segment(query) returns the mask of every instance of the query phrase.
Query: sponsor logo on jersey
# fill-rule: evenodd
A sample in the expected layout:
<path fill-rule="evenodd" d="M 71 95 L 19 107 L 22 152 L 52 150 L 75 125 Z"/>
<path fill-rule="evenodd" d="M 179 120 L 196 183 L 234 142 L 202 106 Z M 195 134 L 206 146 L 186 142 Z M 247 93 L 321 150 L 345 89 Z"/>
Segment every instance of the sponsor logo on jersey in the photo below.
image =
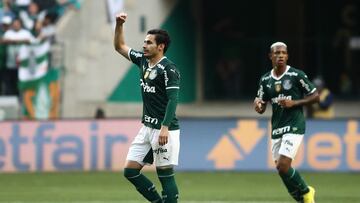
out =
<path fill-rule="evenodd" d="M 144 82 L 141 78 L 140 80 L 140 86 L 142 87 L 143 91 L 143 92 L 152 93 L 156 93 L 155 86 L 149 86 L 148 83 Z"/>
<path fill-rule="evenodd" d="M 265 77 L 264 77 L 260 80 L 263 81 L 268 80 L 272 77 L 270 75 Z"/>
<path fill-rule="evenodd" d="M 165 85 L 166 87 L 167 85 L 167 83 L 169 79 L 167 75 L 167 71 L 164 71 Z"/>
<path fill-rule="evenodd" d="M 293 143 L 291 141 L 287 140 L 285 140 L 284 144 L 286 145 L 293 146 Z"/>
<path fill-rule="evenodd" d="M 289 80 L 285 80 L 283 84 L 283 88 L 286 90 L 287 90 L 291 89 L 292 85 L 292 82 Z"/>
<path fill-rule="evenodd" d="M 310 88 L 309 84 L 308 84 L 302 79 L 300 79 L 300 82 L 303 87 L 309 92 L 310 92 Z"/>
<path fill-rule="evenodd" d="M 272 131 L 272 135 L 278 135 L 288 132 L 290 132 L 290 128 L 291 130 L 290 126 L 284 126 L 286 127 L 277 128 Z"/>
<path fill-rule="evenodd" d="M 159 64 L 157 64 L 158 67 L 164 70 L 165 68 L 163 65 Z"/>
<path fill-rule="evenodd" d="M 156 78 L 157 74 L 157 69 L 153 69 L 153 71 L 152 69 L 149 75 L 149 79 L 152 80 Z"/>
<path fill-rule="evenodd" d="M 142 54 L 134 51 L 132 51 L 129 53 L 137 58 L 142 57 Z"/>
<path fill-rule="evenodd" d="M 257 93 L 257 96 L 261 99 L 262 99 L 264 94 L 263 87 L 261 84 Z"/>
<path fill-rule="evenodd" d="M 147 115 L 144 115 L 144 121 L 148 123 L 157 124 L 158 124 L 158 119 L 157 118 L 153 118 Z"/>
<path fill-rule="evenodd" d="M 160 148 L 153 150 L 154 155 L 155 154 L 166 153 L 167 151 L 167 149 L 164 149 L 160 147 Z M 170 159 L 163 157 L 168 160 Z"/>
<path fill-rule="evenodd" d="M 292 96 L 285 96 L 284 94 L 280 94 L 276 97 L 272 98 L 272 103 L 278 103 L 280 99 L 281 100 L 285 100 L 283 99 L 292 100 Z"/>
<path fill-rule="evenodd" d="M 268 87 L 270 90 L 272 85 L 271 84 L 267 84 L 266 87 Z"/>
<path fill-rule="evenodd" d="M 287 72 L 286 75 L 293 76 L 297 76 L 299 74 L 295 72 Z"/>

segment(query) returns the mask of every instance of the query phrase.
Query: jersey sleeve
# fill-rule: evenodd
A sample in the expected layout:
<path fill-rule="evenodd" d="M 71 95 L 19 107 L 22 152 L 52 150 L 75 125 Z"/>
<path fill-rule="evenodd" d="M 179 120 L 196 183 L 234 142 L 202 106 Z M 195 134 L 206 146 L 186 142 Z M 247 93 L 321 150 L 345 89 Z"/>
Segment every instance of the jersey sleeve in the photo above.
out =
<path fill-rule="evenodd" d="M 128 55 L 131 61 L 138 66 L 141 67 L 141 61 L 142 61 L 144 57 L 143 53 L 130 48 L 129 51 Z"/>
<path fill-rule="evenodd" d="M 268 101 L 268 99 L 269 101 L 268 96 L 265 90 L 265 85 L 263 77 L 262 77 L 259 82 L 259 85 L 257 93 L 257 98 L 258 98 L 264 101 Z"/>
<path fill-rule="evenodd" d="M 173 89 L 179 89 L 180 85 L 180 74 L 175 66 L 176 65 L 169 65 L 164 69 L 164 73 L 165 85 L 166 90 Z"/>
<path fill-rule="evenodd" d="M 168 99 L 168 103 L 166 109 L 165 115 L 163 120 L 162 125 L 169 126 L 172 120 L 174 119 L 177 105 L 180 86 L 180 75 L 175 66 L 174 65 L 170 65 L 164 69 L 164 76 L 166 92 Z"/>
<path fill-rule="evenodd" d="M 299 83 L 300 83 L 302 88 L 302 92 L 306 95 L 308 95 L 314 93 L 316 90 L 316 88 L 314 84 L 310 81 L 305 73 L 301 71 L 299 71 L 298 77 Z"/>

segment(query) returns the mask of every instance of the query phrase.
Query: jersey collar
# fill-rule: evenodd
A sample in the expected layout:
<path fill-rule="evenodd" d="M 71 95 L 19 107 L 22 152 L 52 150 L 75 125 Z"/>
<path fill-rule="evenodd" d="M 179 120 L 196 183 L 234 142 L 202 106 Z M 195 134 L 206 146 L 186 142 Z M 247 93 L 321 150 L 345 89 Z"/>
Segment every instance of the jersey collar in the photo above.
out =
<path fill-rule="evenodd" d="M 271 77 L 277 80 L 279 80 L 287 73 L 290 68 L 290 67 L 291 66 L 287 65 L 286 69 L 283 74 L 278 77 L 276 77 L 274 73 L 274 69 L 271 70 Z"/>
<path fill-rule="evenodd" d="M 165 56 L 164 55 L 161 59 L 152 66 L 150 66 L 149 61 L 148 59 L 147 63 L 148 61 L 148 66 L 149 68 L 153 68 L 158 64 L 164 59 L 167 57 Z"/>

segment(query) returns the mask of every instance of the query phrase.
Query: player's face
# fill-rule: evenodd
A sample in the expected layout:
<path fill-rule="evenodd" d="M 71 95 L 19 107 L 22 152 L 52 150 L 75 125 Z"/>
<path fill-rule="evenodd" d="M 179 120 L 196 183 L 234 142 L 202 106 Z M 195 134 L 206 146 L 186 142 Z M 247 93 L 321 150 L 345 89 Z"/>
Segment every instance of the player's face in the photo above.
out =
<path fill-rule="evenodd" d="M 151 58 L 155 56 L 159 53 L 161 49 L 160 48 L 158 44 L 157 46 L 155 39 L 155 35 L 152 35 L 150 34 L 146 36 L 144 41 L 143 48 L 144 56 L 148 58 Z"/>
<path fill-rule="evenodd" d="M 282 67 L 287 65 L 288 55 L 287 48 L 283 46 L 277 46 L 273 48 L 270 54 L 270 59 L 272 62 L 273 66 Z"/>

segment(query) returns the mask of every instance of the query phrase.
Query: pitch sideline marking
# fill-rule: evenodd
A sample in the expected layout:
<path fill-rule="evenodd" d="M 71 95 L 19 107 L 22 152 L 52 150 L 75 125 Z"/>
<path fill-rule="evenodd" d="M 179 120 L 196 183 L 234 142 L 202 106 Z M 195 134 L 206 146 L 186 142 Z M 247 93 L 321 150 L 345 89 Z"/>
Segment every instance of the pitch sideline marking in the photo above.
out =
<path fill-rule="evenodd" d="M 288 203 L 290 202 L 276 201 L 209 201 L 205 200 L 201 201 L 193 201 L 189 200 L 191 201 L 182 201 L 182 203 L 223 203 Z M 123 200 L 119 201 L 66 201 L 65 203 L 143 203 L 143 201 L 134 201 Z M 54 202 L 43 201 L 39 202 L 18 201 L 9 201 L 5 203 L 64 203 L 58 201 Z"/>

